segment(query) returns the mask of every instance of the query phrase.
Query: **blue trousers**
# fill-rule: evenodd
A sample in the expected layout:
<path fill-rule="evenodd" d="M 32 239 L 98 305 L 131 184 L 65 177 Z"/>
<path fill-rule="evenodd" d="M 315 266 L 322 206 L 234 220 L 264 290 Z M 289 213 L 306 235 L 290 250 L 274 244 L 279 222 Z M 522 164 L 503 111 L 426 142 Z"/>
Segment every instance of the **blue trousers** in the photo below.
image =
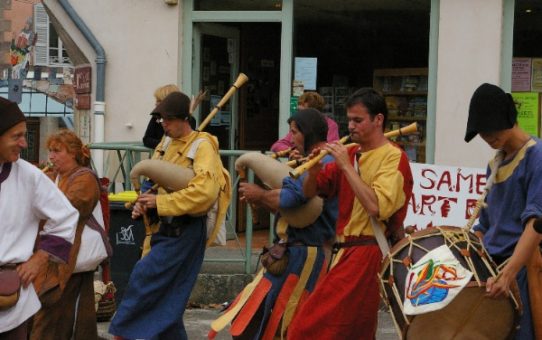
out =
<path fill-rule="evenodd" d="M 122 300 L 112 320 L 109 330 L 111 334 L 129 339 L 188 339 L 182 318 L 191 292 L 194 286 L 203 261 L 206 238 L 205 216 L 191 219 L 190 223 L 184 226 L 182 234 L 178 237 L 169 237 L 158 234 L 153 235 L 151 241 L 151 252 L 145 257 L 137 262 L 132 272 Z"/>

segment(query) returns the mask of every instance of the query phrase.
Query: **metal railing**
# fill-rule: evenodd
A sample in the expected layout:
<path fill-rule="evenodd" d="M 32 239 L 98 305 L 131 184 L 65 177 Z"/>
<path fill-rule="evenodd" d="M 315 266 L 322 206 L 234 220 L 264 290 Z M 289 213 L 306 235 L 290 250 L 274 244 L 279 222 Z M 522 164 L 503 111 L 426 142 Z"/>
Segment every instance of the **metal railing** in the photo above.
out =
<path fill-rule="evenodd" d="M 112 151 L 106 154 L 104 174 L 109 174 L 110 184 L 109 191 L 113 193 L 116 183 L 121 183 L 123 191 L 133 190 L 129 176 L 132 168 L 136 163 L 145 158 L 149 158 L 153 150 L 146 147 L 141 143 L 135 142 L 116 142 L 114 143 L 93 143 L 88 145 L 91 150 L 103 150 Z M 226 228 L 228 233 L 232 233 L 241 253 L 241 257 L 225 258 L 205 258 L 204 261 L 209 262 L 243 262 L 246 274 L 251 273 L 252 253 L 253 229 L 252 209 L 247 206 L 245 214 L 246 222 L 245 238 L 246 238 L 244 253 L 236 232 L 237 218 L 237 210 L 238 194 L 236 189 L 241 179 L 234 169 L 234 165 L 236 158 L 247 152 L 254 152 L 247 150 L 220 150 L 220 156 L 228 158 L 227 167 L 232 179 L 232 197 L 226 218 Z M 254 174 L 252 170 L 247 169 L 247 182 L 254 183 Z M 269 237 L 271 241 L 273 237 L 273 217 L 271 213 Z M 112 156 L 116 158 L 111 159 Z"/>

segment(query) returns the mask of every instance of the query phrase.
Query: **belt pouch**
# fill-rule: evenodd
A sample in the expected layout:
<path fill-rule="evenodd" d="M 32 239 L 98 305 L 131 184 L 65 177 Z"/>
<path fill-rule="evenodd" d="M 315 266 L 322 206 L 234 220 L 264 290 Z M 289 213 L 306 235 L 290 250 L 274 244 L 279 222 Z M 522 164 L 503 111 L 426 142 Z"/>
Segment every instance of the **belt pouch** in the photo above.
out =
<path fill-rule="evenodd" d="M 14 269 L 0 269 L 0 310 L 6 310 L 16 305 L 20 295 L 21 280 L 16 270 Z"/>
<path fill-rule="evenodd" d="M 283 274 L 288 264 L 287 244 L 283 243 L 276 243 L 269 247 L 264 247 L 261 258 L 261 263 L 264 268 L 270 273 L 276 276 L 279 276 Z"/>

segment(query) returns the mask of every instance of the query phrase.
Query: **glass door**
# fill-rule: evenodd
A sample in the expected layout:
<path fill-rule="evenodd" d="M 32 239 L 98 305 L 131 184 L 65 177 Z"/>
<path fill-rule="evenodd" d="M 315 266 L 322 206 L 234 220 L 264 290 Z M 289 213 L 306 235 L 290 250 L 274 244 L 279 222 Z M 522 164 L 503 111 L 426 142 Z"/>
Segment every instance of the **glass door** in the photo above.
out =
<path fill-rule="evenodd" d="M 203 121 L 229 89 L 239 74 L 239 29 L 224 24 L 208 23 L 195 23 L 194 28 L 194 61 L 200 63 L 193 66 L 192 87 L 195 96 L 200 89 L 206 91 L 206 95 L 194 115 L 199 122 Z M 236 149 L 235 137 L 237 128 L 238 106 L 238 93 L 236 93 L 213 118 L 205 130 L 218 138 L 220 145 L 220 149 Z"/>

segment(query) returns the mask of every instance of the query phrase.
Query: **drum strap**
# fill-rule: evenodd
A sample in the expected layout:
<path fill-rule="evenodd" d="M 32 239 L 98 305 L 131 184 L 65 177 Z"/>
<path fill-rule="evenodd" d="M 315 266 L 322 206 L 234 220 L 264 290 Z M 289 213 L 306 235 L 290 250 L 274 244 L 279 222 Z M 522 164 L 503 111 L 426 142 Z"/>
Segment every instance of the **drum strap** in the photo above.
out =
<path fill-rule="evenodd" d="M 388 241 L 383 231 L 375 217 L 370 216 L 371 225 L 377 242 L 382 253 L 383 259 L 389 253 L 390 249 Z M 354 167 L 359 176 L 361 181 L 361 176 L 359 166 L 359 162 L 357 154 L 354 160 Z"/>
<path fill-rule="evenodd" d="M 383 231 L 375 218 L 371 216 L 370 219 L 374 234 L 380 249 L 382 253 L 382 256 L 384 259 L 389 252 L 390 250 L 389 244 L 385 236 Z"/>

